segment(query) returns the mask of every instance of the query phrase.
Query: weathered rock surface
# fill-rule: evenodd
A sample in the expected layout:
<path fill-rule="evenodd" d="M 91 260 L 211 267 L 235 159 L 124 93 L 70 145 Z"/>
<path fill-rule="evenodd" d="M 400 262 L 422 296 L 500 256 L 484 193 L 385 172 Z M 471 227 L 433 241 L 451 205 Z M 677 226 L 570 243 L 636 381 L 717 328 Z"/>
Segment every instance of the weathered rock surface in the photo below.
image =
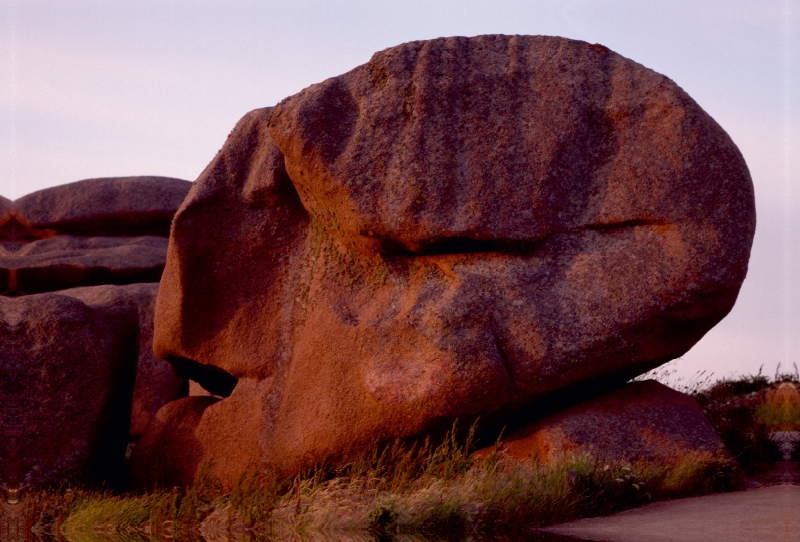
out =
<path fill-rule="evenodd" d="M 205 410 L 217 402 L 218 398 L 204 396 L 200 397 L 187 397 L 173 401 L 164 406 L 151 421 L 144 436 L 138 441 L 134 450 L 137 460 L 131 462 L 129 474 L 130 483 L 135 487 L 151 487 L 155 485 L 161 487 L 188 486 L 192 484 L 205 456 L 203 448 L 195 433 Z M 170 454 L 165 454 L 163 450 L 170 450 Z"/>
<path fill-rule="evenodd" d="M 15 201 L 13 205 L 18 219 L 28 227 L 36 229 L 47 229 L 75 234 L 94 235 L 149 235 L 168 236 L 173 215 L 185 197 L 191 185 L 189 181 L 167 177 L 139 176 L 135 177 L 101 178 L 78 181 L 31 193 Z"/>
<path fill-rule="evenodd" d="M 506 452 L 519 459 L 530 459 L 533 455 L 546 462 L 571 453 L 590 453 L 599 460 L 675 460 L 688 455 L 702 453 L 730 455 L 695 399 L 652 380 L 629 383 L 604 395 L 580 403 L 531 424 L 507 436 L 503 445 Z"/>
<path fill-rule="evenodd" d="M 163 270 L 168 238 L 152 236 L 132 237 L 79 237 L 62 235 L 52 238 L 38 240 L 25 245 L 17 252 L 4 251 L 0 246 L 0 264 L 13 273 L 13 281 L 9 281 L 5 287 L 9 291 L 31 294 L 88 285 L 109 284 L 123 284 L 142 281 L 158 281 Z"/>
<path fill-rule="evenodd" d="M 132 298 L 117 286 L 98 286 L 90 288 L 20 297 L 0 297 L 0 486 L 6 488 L 41 487 L 65 481 L 78 484 L 120 481 L 127 442 L 133 384 L 136 372 L 138 339 L 138 311 Z"/>
<path fill-rule="evenodd" d="M 336 460 L 381 440 L 417 435 L 478 416 L 491 421 L 571 384 L 608 376 L 621 381 L 684 353 L 731 309 L 745 275 L 755 224 L 752 183 L 744 159 L 726 133 L 674 82 L 601 46 L 559 38 L 520 36 L 482 36 L 407 43 L 375 54 L 368 64 L 309 88 L 271 108 L 251 112 L 238 123 L 224 147 L 197 180 L 175 218 L 156 311 L 155 354 L 196 371 L 205 388 L 223 374 L 236 386 L 222 386 L 230 396 L 205 408 L 193 434 L 224 485 L 231 486 L 244 469 L 257 467 L 289 472 L 319 460 Z M 160 452 L 170 457 L 180 453 L 165 443 Z"/>
<path fill-rule="evenodd" d="M 84 180 L 32 193 L 13 202 L 0 203 L 0 294 L 13 295 L 27 294 L 100 284 L 126 284 L 138 282 L 158 282 L 163 269 L 171 217 L 189 190 L 190 182 L 177 179 L 158 177 L 127 177 Z"/>
<path fill-rule="evenodd" d="M 12 207 L 12 201 L 0 195 L 0 216 L 6 216 L 11 211 Z"/>
<path fill-rule="evenodd" d="M 178 375 L 174 367 L 169 363 L 155 356 L 152 349 L 154 311 L 158 287 L 158 283 L 141 283 L 121 286 L 136 302 L 139 315 L 139 334 L 138 367 L 134 389 L 130 432 L 131 436 L 140 436 L 151 419 L 162 406 L 173 400 L 186 394 L 187 381 Z"/>
<path fill-rule="evenodd" d="M 159 283 L 138 283 L 120 286 L 135 303 L 138 311 L 139 330 L 138 359 L 131 411 L 130 437 L 139 437 L 151 419 L 162 406 L 186 394 L 187 380 L 177 374 L 173 365 L 155 356 L 152 347 L 154 310 Z M 69 289 L 70 295 L 93 289 L 92 287 Z"/>

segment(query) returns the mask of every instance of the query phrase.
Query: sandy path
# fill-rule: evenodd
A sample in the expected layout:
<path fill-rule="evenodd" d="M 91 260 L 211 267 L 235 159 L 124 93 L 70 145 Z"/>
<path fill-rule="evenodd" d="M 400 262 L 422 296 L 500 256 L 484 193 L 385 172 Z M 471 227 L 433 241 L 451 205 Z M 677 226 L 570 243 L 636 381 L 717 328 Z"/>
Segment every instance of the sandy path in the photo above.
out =
<path fill-rule="evenodd" d="M 617 542 L 687 542 L 691 541 L 716 542 L 754 542 L 800 542 L 800 486 L 790 485 L 781 485 L 740 492 L 722 494 L 657 503 L 611 516 L 585 519 L 550 527 L 545 531 L 574 537 L 583 540 Z"/>

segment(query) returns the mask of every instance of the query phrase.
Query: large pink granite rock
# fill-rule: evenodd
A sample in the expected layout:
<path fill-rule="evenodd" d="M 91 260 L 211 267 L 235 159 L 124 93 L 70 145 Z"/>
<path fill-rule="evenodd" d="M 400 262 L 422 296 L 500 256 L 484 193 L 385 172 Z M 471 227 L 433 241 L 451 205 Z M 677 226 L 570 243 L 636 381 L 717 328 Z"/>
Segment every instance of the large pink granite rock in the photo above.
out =
<path fill-rule="evenodd" d="M 210 460 L 213 472 L 230 488 L 244 470 L 259 468 L 287 473 L 322 460 L 339 461 L 380 441 L 417 436 L 451 425 L 453 418 L 495 420 L 567 386 L 601 378 L 622 381 L 686 352 L 732 308 L 745 275 L 755 224 L 753 186 L 743 157 L 723 129 L 671 80 L 601 46 L 561 38 L 498 35 L 413 42 L 376 53 L 368 64 L 310 87 L 273 108 L 252 111 L 237 124 L 221 151 L 196 181 L 173 222 L 169 250 L 156 311 L 155 350 L 223 399 L 206 407 L 193 430 L 203 461 L 184 464 L 179 479 L 189 480 L 197 464 Z M 163 446 L 135 451 L 133 460 L 153 465 L 152 454 L 179 455 L 165 440 Z"/>

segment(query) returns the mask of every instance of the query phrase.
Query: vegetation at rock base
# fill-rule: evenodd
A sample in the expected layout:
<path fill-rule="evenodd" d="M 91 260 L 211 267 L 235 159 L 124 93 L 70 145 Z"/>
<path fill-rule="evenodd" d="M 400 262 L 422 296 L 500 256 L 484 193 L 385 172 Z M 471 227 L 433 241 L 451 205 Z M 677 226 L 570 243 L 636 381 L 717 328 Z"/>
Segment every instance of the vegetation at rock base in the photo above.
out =
<path fill-rule="evenodd" d="M 727 447 L 745 472 L 750 475 L 765 471 L 783 456 L 780 442 L 772 438 L 776 431 L 800 431 L 800 393 L 796 390 L 800 382 L 800 373 L 796 364 L 791 372 L 782 372 L 779 364 L 772 380 L 760 371 L 755 375 L 724 379 L 708 384 L 709 379 L 700 379 L 675 387 L 693 396 L 703 408 L 704 412 Z M 774 393 L 782 387 L 792 393 L 783 397 Z M 798 447 L 794 446 L 793 459 L 797 460 Z"/>
<path fill-rule="evenodd" d="M 147 494 L 114 496 L 106 493 L 82 493 L 71 505 L 62 532 L 72 541 L 152 539 L 170 537 L 186 540 L 198 537 L 209 539 L 233 529 L 252 540 L 333 539 L 477 539 L 531 532 L 533 528 L 579 517 L 611 513 L 655 500 L 730 489 L 729 480 L 734 466 L 723 458 L 708 455 L 689 456 L 669 464 L 646 462 L 604 462 L 587 455 L 573 455 L 549 465 L 514 460 L 497 451 L 479 457 L 472 453 L 472 432 L 465 442 L 457 442 L 452 431 L 442 444 L 433 448 L 428 442 L 409 447 L 399 443 L 367 454 L 345 467 L 334 470 L 320 468 L 280 482 L 255 476 L 243 477 L 232 493 L 223 496 L 209 484 L 203 473 L 194 487 L 183 493 L 177 490 Z"/>
<path fill-rule="evenodd" d="M 179 540 L 336 540 L 482 540 L 505 538 L 539 540 L 534 528 L 577 518 L 611 513 L 657 500 L 731 489 L 738 472 L 735 462 L 709 454 L 691 455 L 669 463 L 608 461 L 577 453 L 546 465 L 534 459 L 520 462 L 503 454 L 499 443 L 491 453 L 474 454 L 474 427 L 465 440 L 457 440 L 453 430 L 441 444 L 433 447 L 428 441 L 411 446 L 398 443 L 366 454 L 340 469 L 318 468 L 287 480 L 272 480 L 259 475 L 243 476 L 232 493 L 221 493 L 203 470 L 193 488 L 117 495 L 102 490 L 58 489 L 25 495 L 21 504 L 4 508 L 23 510 L 20 528 L 37 533 L 61 536 L 73 542 L 152 540 L 171 538 Z M 795 404 L 774 390 L 797 390 L 797 374 L 778 374 L 772 379 L 759 375 L 713 382 L 698 380 L 674 386 L 692 393 L 746 472 L 754 473 L 781 459 L 779 447 L 770 437 L 770 429 L 791 430 L 800 420 L 793 418 Z"/>

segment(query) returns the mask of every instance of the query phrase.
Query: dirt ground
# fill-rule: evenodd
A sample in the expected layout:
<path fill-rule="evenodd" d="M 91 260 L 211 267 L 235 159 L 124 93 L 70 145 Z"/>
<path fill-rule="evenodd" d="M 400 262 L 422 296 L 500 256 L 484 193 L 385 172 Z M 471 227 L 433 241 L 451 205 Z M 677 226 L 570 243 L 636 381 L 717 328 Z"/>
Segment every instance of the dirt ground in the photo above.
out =
<path fill-rule="evenodd" d="M 569 536 L 579 540 L 619 542 L 740 542 L 785 542 L 800 542 L 800 485 L 772 485 L 739 492 L 684 499 L 657 503 L 611 516 L 580 520 L 547 528 L 546 532 Z"/>

